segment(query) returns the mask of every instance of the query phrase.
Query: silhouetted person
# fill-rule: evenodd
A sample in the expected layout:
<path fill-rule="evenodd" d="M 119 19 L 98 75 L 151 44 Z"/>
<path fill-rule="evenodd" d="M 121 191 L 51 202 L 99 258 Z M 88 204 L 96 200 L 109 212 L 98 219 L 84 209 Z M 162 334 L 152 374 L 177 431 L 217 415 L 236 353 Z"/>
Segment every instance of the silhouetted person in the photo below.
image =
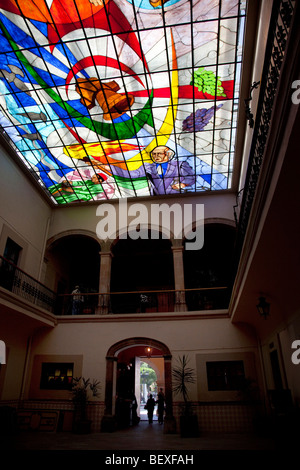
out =
<path fill-rule="evenodd" d="M 137 415 L 137 410 L 138 406 L 136 398 L 134 394 L 133 393 L 132 400 L 132 424 L 135 425 L 139 423 L 139 417 Z"/>
<path fill-rule="evenodd" d="M 158 406 L 158 420 L 159 424 L 163 424 L 164 410 L 165 398 L 162 387 L 160 390 L 157 397 L 157 402 L 156 402 Z"/>
<path fill-rule="evenodd" d="M 146 407 L 148 415 L 149 424 L 151 424 L 153 421 L 153 414 L 155 405 L 155 401 L 152 396 L 152 394 L 150 394 L 148 401 L 147 399 Z"/>

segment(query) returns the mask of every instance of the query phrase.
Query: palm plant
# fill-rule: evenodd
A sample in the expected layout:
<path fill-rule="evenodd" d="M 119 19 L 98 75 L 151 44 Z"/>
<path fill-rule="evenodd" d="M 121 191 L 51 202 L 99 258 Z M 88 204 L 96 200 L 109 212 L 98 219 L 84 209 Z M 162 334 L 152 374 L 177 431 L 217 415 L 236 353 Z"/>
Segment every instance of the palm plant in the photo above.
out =
<path fill-rule="evenodd" d="M 188 388 L 190 384 L 194 384 L 196 381 L 196 375 L 194 369 L 188 367 L 189 359 L 184 355 L 178 358 L 178 365 L 172 369 L 173 385 L 173 390 L 175 394 L 179 394 L 183 397 L 184 403 L 183 414 L 180 418 L 180 431 L 182 437 L 194 437 L 198 436 L 199 429 L 198 426 L 198 420 L 197 416 L 191 412 L 191 404 L 189 401 L 189 397 Z"/>
<path fill-rule="evenodd" d="M 195 370 L 189 367 L 188 366 L 189 359 L 184 355 L 178 358 L 178 365 L 174 367 L 172 371 L 173 383 L 173 390 L 175 394 L 181 395 L 184 401 L 184 414 L 188 416 L 190 409 L 188 387 L 190 384 L 194 384 L 196 380 Z"/>
<path fill-rule="evenodd" d="M 95 379 L 91 382 L 89 378 L 87 380 L 83 377 L 75 378 L 74 376 L 72 383 L 72 393 L 73 397 L 72 398 L 75 408 L 75 414 L 78 418 L 78 420 L 82 421 L 86 420 L 86 414 L 87 404 L 89 400 L 89 391 L 91 391 L 92 397 L 99 397 L 100 382 L 96 381 Z"/>

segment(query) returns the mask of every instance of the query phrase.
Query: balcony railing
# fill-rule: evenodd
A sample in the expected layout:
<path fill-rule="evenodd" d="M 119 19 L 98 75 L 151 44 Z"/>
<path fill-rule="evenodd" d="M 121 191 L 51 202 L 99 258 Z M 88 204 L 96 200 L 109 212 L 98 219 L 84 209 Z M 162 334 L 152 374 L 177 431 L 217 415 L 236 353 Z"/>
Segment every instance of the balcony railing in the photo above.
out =
<path fill-rule="evenodd" d="M 258 185 L 259 177 L 263 161 L 265 157 L 265 149 L 271 126 L 272 113 L 285 54 L 292 25 L 296 2 L 291 0 L 286 1 L 278 0 L 273 5 L 267 42 L 266 51 L 260 87 L 260 91 L 252 141 L 246 178 L 239 218 L 238 226 L 236 262 L 238 262 L 247 229 L 251 211 Z"/>
<path fill-rule="evenodd" d="M 0 255 L 0 286 L 36 305 L 53 313 L 55 312 L 56 303 L 57 297 L 56 293 L 51 290 L 28 274 Z"/>
<path fill-rule="evenodd" d="M 226 287 L 211 287 L 207 288 L 200 288 L 180 290 L 139 291 L 123 292 L 97 293 L 92 293 L 72 294 L 58 295 L 57 310 L 57 314 L 66 315 L 119 314 L 154 313 L 208 310 L 222 310 L 228 308 L 229 300 L 229 289 Z"/>
<path fill-rule="evenodd" d="M 156 290 L 102 293 L 94 292 L 75 294 L 57 294 L 0 255 L 0 286 L 32 303 L 57 315 L 84 315 L 107 314 L 127 314 L 175 312 L 210 310 L 222 310 L 228 308 L 230 291 L 227 287 L 209 287 L 179 290 Z"/>

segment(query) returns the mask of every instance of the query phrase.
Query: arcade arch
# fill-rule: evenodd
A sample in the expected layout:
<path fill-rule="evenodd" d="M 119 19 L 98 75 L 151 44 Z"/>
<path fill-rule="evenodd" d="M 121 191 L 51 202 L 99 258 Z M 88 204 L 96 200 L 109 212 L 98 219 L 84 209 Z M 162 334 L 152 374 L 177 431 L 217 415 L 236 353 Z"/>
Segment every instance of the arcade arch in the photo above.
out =
<path fill-rule="evenodd" d="M 89 235 L 81 233 L 74 233 L 55 237 L 49 241 L 45 254 L 46 264 L 46 283 L 61 296 L 58 297 L 63 301 L 63 295 L 70 294 L 78 284 L 82 293 L 97 293 L 99 290 L 100 266 L 100 245 L 98 241 Z"/>
<path fill-rule="evenodd" d="M 156 295 L 154 291 L 166 291 L 174 289 L 174 269 L 172 249 L 172 244 L 170 240 L 165 238 L 160 234 L 158 239 L 151 239 L 151 233 L 148 238 L 130 239 L 132 238 L 123 239 L 121 238 L 115 241 L 112 247 L 111 284 L 110 288 L 111 293 L 124 292 L 128 294 L 122 295 L 112 295 L 111 300 L 114 313 L 129 313 L 136 311 L 144 307 L 140 303 L 140 297 L 134 292 L 146 292 L 153 291 L 153 293 L 148 295 L 149 302 L 146 307 L 148 312 L 155 311 L 163 311 L 171 306 L 164 304 L 170 300 L 166 295 Z"/>
<path fill-rule="evenodd" d="M 204 244 L 202 249 L 197 251 L 183 250 L 184 280 L 186 290 L 186 302 L 189 310 L 218 309 L 227 308 L 231 286 L 234 260 L 233 258 L 236 233 L 235 227 L 231 222 L 222 220 L 207 221 L 204 225 Z"/>

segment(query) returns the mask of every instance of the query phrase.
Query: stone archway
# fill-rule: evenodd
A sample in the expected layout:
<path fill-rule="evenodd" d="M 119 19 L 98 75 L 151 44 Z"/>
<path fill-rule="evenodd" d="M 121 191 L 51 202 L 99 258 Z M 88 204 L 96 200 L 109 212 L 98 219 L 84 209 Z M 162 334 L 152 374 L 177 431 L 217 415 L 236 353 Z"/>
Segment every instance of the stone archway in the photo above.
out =
<path fill-rule="evenodd" d="M 204 244 L 201 250 L 190 250 L 186 249 L 184 240 L 183 260 L 187 307 L 189 311 L 206 310 L 220 310 L 227 309 L 229 304 L 232 280 L 234 269 L 234 248 L 236 236 L 236 228 L 233 222 L 225 219 L 219 219 L 207 219 L 204 224 Z"/>
<path fill-rule="evenodd" d="M 152 338 L 142 337 L 135 337 L 122 340 L 116 343 L 109 348 L 106 358 L 106 374 L 105 397 L 105 411 L 101 427 L 102 431 L 112 431 L 115 429 L 114 402 L 114 398 L 116 374 L 116 367 L 118 359 L 118 355 L 122 350 L 132 348 L 137 346 L 150 347 L 154 349 L 159 350 L 164 360 L 165 388 L 166 414 L 164 424 L 164 433 L 174 433 L 176 430 L 176 424 L 173 415 L 172 386 L 172 375 L 171 362 L 172 356 L 168 347 L 163 343 Z"/>
<path fill-rule="evenodd" d="M 57 282 L 64 279 L 68 293 L 74 288 L 74 284 L 80 284 L 82 288 L 88 283 L 86 287 L 90 287 L 98 291 L 99 284 L 100 262 L 100 253 L 101 247 L 99 241 L 92 237 L 88 231 L 82 231 L 74 232 L 69 231 L 58 235 L 49 239 L 46 247 L 45 256 L 47 260 L 47 273 L 52 281 L 54 290 L 57 290 Z"/>
<path fill-rule="evenodd" d="M 100 266 L 100 258 L 101 248 L 99 242 L 87 231 L 66 231 L 55 236 L 48 240 L 44 258 L 45 260 L 45 277 L 44 282 L 58 294 L 57 311 L 58 315 L 69 315 L 71 312 L 72 298 L 69 296 L 77 284 L 83 294 L 85 294 L 82 310 L 91 314 L 95 313 L 98 299 L 94 294 L 99 292 Z"/>
<path fill-rule="evenodd" d="M 158 234 L 159 238 L 155 239 L 151 239 L 151 233 L 147 231 L 147 238 L 131 239 L 130 237 L 116 240 L 112 246 L 111 282 L 110 286 L 111 298 L 111 308 L 114 313 L 128 313 L 144 311 L 149 312 L 174 311 L 174 294 L 169 292 L 174 290 L 174 267 L 171 241 Z M 140 299 L 140 293 L 145 291 L 153 291 L 148 296 L 149 302 L 145 305 L 141 304 Z M 124 276 L 124 266 L 126 266 L 126 276 Z M 118 295 L 114 295 L 117 291 Z"/>

